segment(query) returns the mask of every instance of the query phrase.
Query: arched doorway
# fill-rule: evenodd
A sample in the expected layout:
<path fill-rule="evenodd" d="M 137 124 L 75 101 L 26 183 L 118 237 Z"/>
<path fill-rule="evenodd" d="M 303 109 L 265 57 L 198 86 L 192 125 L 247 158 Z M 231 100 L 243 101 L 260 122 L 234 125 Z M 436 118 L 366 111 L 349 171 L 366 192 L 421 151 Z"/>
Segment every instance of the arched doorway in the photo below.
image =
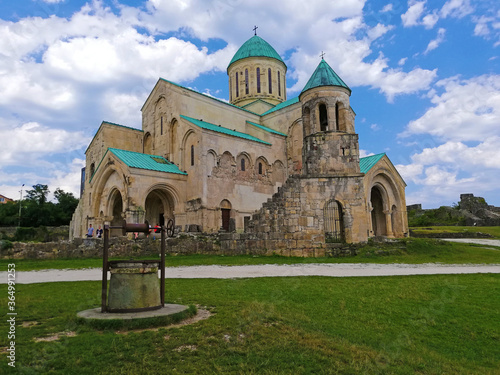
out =
<path fill-rule="evenodd" d="M 329 243 L 339 243 L 345 241 L 344 229 L 343 218 L 343 212 L 341 204 L 335 200 L 329 200 L 325 205 L 323 210 L 324 214 L 324 219 L 325 241 Z"/>
<path fill-rule="evenodd" d="M 230 231 L 230 227 L 231 211 L 232 207 L 231 203 L 227 200 L 223 200 L 220 204 L 221 211 L 222 217 L 222 223 L 221 227 L 224 231 L 228 232 Z"/>
<path fill-rule="evenodd" d="M 110 196 L 109 205 L 110 216 L 112 216 L 112 219 L 109 226 L 122 226 L 124 218 L 123 213 L 123 202 L 121 194 L 119 190 L 115 189 Z M 122 235 L 122 231 L 119 229 L 114 229 L 110 230 L 110 237 L 117 237 Z"/>
<path fill-rule="evenodd" d="M 147 195 L 145 203 L 145 220 L 147 220 L 151 226 L 160 225 L 165 225 L 169 219 L 174 219 L 174 201 L 172 196 L 169 192 L 163 189 L 159 188 L 153 190 Z"/>
<path fill-rule="evenodd" d="M 387 235 L 386 221 L 385 217 L 384 208 L 384 202 L 381 190 L 377 186 L 373 186 L 371 190 L 371 200 L 372 210 L 371 214 L 372 222 L 372 231 L 375 236 L 383 236 Z"/>

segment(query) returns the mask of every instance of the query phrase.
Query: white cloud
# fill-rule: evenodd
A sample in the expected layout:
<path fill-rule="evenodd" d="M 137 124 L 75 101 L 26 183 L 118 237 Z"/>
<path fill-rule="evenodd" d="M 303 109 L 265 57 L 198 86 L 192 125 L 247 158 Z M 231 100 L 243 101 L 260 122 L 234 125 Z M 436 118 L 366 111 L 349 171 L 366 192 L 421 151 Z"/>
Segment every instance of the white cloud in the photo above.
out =
<path fill-rule="evenodd" d="M 432 29 L 439 19 L 439 17 L 436 13 L 432 13 L 423 17 L 422 21 L 422 25 L 427 29 Z"/>
<path fill-rule="evenodd" d="M 49 178 L 47 183 L 50 188 L 52 195 L 56 188 L 59 188 L 66 192 L 71 192 L 77 199 L 80 195 L 80 190 L 81 170 L 85 165 L 85 160 L 76 158 L 72 160 L 70 164 L 66 166 L 65 170 L 54 170 Z"/>
<path fill-rule="evenodd" d="M 426 1 L 410 1 L 409 4 L 410 5 L 406 13 L 401 15 L 402 22 L 404 27 L 416 26 L 420 24 L 419 19 L 423 14 L 425 10 L 425 5 Z"/>
<path fill-rule="evenodd" d="M 387 4 L 382 8 L 380 12 L 385 13 L 385 12 L 389 12 L 393 10 L 393 5 L 394 4 L 391 3 Z"/>
<path fill-rule="evenodd" d="M 425 51 L 424 50 L 424 54 L 426 54 L 435 49 L 445 40 L 445 36 L 446 30 L 443 28 L 439 28 L 436 38 L 429 42 L 429 43 Z"/>
<path fill-rule="evenodd" d="M 407 61 L 407 57 L 403 58 L 402 58 L 398 61 L 398 65 L 400 66 L 403 66 L 406 62 Z"/>
<path fill-rule="evenodd" d="M 430 95 L 433 106 L 420 118 L 409 123 L 406 130 L 400 136 L 408 136 L 414 134 L 430 134 L 444 140 L 463 141 L 482 141 L 488 137 L 500 135 L 500 86 L 500 75 L 484 75 L 467 80 L 462 80 L 458 77 L 454 77 L 437 82 L 435 87 L 445 89 L 440 96 L 436 91 Z"/>
<path fill-rule="evenodd" d="M 467 15 L 472 13 L 474 10 L 470 4 L 470 0 L 450 0 L 445 3 L 441 9 L 440 14 L 443 18 L 450 17 L 458 18 L 462 18 Z"/>
<path fill-rule="evenodd" d="M 35 158 L 60 153 L 72 151 L 84 147 L 90 142 L 90 138 L 84 136 L 82 132 L 69 132 L 63 129 L 48 128 L 37 123 L 26 123 L 15 128 L 5 127 L 0 128 L 0 139 L 8 139 L 9 141 L 3 144 L 0 156 L 0 164 L 4 167 L 11 165 L 25 165 Z"/>

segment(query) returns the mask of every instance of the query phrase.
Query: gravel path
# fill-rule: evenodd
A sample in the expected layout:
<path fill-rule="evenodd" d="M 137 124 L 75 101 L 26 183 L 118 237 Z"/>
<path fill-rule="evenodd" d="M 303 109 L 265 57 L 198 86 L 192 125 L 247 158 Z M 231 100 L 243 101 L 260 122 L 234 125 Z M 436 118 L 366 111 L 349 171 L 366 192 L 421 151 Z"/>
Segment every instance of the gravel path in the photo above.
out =
<path fill-rule="evenodd" d="M 442 239 L 445 241 L 455 242 L 466 243 L 471 243 L 483 245 L 493 246 L 500 247 L 500 240 L 488 239 Z"/>
<path fill-rule="evenodd" d="M 500 273 L 500 264 L 492 265 L 472 265 L 468 264 L 456 265 L 448 265 L 431 263 L 427 264 L 403 264 L 344 263 L 340 264 L 307 264 L 285 265 L 256 265 L 234 266 L 202 266 L 180 267 L 167 267 L 166 272 L 166 278 L 217 278 L 221 279 L 238 278 L 273 277 L 308 276 L 353 277 L 380 276 L 411 275 L 454 274 L 487 273 Z M 102 269 L 96 269 L 72 270 L 47 270 L 23 272 L 16 272 L 16 283 L 20 284 L 71 281 L 102 280 Z M 0 283 L 6 284 L 7 279 L 7 272 L 0 272 Z"/>

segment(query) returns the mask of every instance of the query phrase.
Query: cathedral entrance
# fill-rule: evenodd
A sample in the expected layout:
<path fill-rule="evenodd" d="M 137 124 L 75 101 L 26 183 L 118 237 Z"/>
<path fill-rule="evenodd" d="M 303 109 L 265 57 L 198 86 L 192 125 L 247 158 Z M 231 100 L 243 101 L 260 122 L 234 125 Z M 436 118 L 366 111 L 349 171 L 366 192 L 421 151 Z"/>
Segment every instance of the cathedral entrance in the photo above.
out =
<path fill-rule="evenodd" d="M 221 227 L 223 231 L 229 232 L 230 230 L 230 226 L 231 210 L 232 206 L 230 202 L 227 200 L 223 200 L 220 205 L 221 209 L 222 219 L 222 223 Z"/>
<path fill-rule="evenodd" d="M 371 214 L 372 222 L 372 231 L 375 236 L 383 236 L 387 235 L 386 220 L 384 210 L 384 203 L 382 193 L 378 187 L 374 186 L 371 191 L 371 200 L 372 210 Z"/>
<path fill-rule="evenodd" d="M 122 226 L 124 217 L 123 216 L 123 202 L 121 194 L 118 190 L 114 190 L 110 198 L 110 205 L 109 205 L 111 213 L 112 219 L 109 226 Z M 110 229 L 110 237 L 117 237 L 122 235 L 122 231 L 119 229 Z"/>
<path fill-rule="evenodd" d="M 329 200 L 325 205 L 323 210 L 324 214 L 324 219 L 325 241 L 328 243 L 339 243 L 345 240 L 344 236 L 344 232 L 343 217 L 342 207 L 340 203 L 334 200 Z"/>
<path fill-rule="evenodd" d="M 172 197 L 170 193 L 162 189 L 155 189 L 149 193 L 146 199 L 145 204 L 145 220 L 147 220 L 151 226 L 164 225 L 166 221 L 174 218 L 174 202 Z"/>

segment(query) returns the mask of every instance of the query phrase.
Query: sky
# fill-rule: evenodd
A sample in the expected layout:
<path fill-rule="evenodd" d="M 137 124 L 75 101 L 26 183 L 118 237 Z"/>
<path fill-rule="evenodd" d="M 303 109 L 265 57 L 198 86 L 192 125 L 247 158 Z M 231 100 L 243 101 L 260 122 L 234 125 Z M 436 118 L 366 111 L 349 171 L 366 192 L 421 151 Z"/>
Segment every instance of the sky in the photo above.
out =
<path fill-rule="evenodd" d="M 352 90 L 351 105 L 356 114 L 356 125 L 362 156 L 385 152 L 406 181 L 406 204 L 421 203 L 425 209 L 458 203 L 461 192 L 484 197 L 489 204 L 500 206 L 500 2 L 496 0 L 414 0 L 404 1 L 346 0 L 280 1 L 258 0 L 105 0 L 97 1 L 59 0 L 18 0 L 0 2 L 0 194 L 18 200 L 22 186 L 29 189 L 36 184 L 46 184 L 52 192 L 58 187 L 79 197 L 81 169 L 84 165 L 86 148 L 103 120 L 141 129 L 141 106 L 160 77 L 223 100 L 228 100 L 227 65 L 238 48 L 253 35 L 253 27 L 258 25 L 257 34 L 273 46 L 287 64 L 287 99 L 298 96 L 321 59 L 320 54 Z"/>

